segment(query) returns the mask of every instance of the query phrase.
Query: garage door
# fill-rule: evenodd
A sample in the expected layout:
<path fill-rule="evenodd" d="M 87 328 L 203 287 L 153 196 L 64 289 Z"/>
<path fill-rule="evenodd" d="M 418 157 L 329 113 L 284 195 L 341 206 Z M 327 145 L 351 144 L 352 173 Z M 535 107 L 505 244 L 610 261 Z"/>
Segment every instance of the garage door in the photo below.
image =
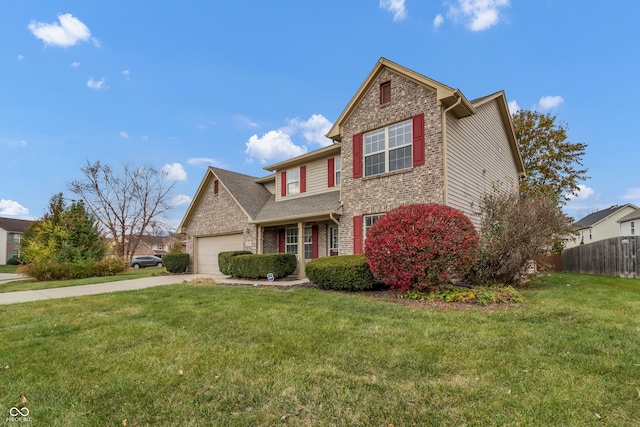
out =
<path fill-rule="evenodd" d="M 243 250 L 243 235 L 240 233 L 227 235 L 206 237 L 200 237 L 196 239 L 196 252 L 197 256 L 196 273 L 209 274 L 219 274 L 218 263 L 218 254 L 224 251 Z"/>

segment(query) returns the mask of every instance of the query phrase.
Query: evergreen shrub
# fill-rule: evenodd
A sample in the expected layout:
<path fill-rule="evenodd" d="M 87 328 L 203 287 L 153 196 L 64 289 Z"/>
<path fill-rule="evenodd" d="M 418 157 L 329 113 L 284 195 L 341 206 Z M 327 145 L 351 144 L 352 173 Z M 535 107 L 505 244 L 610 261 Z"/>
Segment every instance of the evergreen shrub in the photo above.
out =
<path fill-rule="evenodd" d="M 370 268 L 364 255 L 342 255 L 319 258 L 309 261 L 306 266 L 306 274 L 310 281 L 319 287 L 325 289 L 353 291 L 360 291 L 371 290 L 377 287 L 378 283 L 371 272 Z"/>
<path fill-rule="evenodd" d="M 275 254 L 243 254 L 232 256 L 229 260 L 229 265 L 230 275 L 235 278 L 260 279 L 265 279 L 271 273 L 276 279 L 288 276 L 294 272 L 297 266 L 297 257 L 293 254 L 281 253 Z"/>
<path fill-rule="evenodd" d="M 189 254 L 183 253 L 171 253 L 163 255 L 162 259 L 163 265 L 168 272 L 173 273 L 185 273 L 188 267 L 189 263 Z"/>

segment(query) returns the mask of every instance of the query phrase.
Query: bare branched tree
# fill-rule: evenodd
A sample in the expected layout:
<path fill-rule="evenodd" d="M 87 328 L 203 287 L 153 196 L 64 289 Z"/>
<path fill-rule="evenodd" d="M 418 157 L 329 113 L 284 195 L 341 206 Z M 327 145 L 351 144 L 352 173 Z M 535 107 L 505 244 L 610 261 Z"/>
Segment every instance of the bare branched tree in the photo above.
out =
<path fill-rule="evenodd" d="M 72 181 L 69 185 L 70 190 L 81 197 L 88 208 L 98 220 L 103 231 L 117 242 L 116 253 L 122 257 L 132 257 L 142 236 L 151 228 L 156 229 L 164 225 L 162 218 L 172 207 L 170 203 L 175 182 L 167 181 L 164 173 L 152 167 L 133 168 L 125 164 L 120 171 L 98 162 L 92 163 L 88 160 L 86 165 L 82 170 L 84 178 Z"/>

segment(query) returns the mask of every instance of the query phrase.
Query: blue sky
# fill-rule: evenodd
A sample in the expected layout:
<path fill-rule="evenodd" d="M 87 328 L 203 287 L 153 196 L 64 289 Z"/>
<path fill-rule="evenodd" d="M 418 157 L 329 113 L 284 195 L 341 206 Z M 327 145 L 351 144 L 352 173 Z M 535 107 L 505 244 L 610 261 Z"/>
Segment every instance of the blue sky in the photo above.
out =
<path fill-rule="evenodd" d="M 569 140 L 589 144 L 584 161 L 591 177 L 565 210 L 576 218 L 613 204 L 633 203 L 640 206 L 639 130 L 636 124 L 640 92 L 636 77 L 640 67 L 639 30 L 640 2 L 476 0 L 455 0 L 195 1 L 165 0 L 161 2 L 4 0 L 0 10 L 0 215 L 19 218 L 41 218 L 52 195 L 61 192 L 73 199 L 66 184 L 82 176 L 80 170 L 89 159 L 112 165 L 152 166 L 167 172 L 167 177 L 175 181 L 175 208 L 168 221 L 177 226 L 209 165 L 258 176 L 267 175 L 262 167 L 330 143 L 323 137 L 381 56 L 459 90 L 470 100 L 504 89 L 512 107 L 550 112 L 569 125 Z"/>

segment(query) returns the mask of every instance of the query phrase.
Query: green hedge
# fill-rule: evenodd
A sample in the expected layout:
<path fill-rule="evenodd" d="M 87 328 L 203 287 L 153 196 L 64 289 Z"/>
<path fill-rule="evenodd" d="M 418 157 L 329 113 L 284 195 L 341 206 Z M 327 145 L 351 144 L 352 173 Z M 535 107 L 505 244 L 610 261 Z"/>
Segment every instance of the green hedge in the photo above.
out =
<path fill-rule="evenodd" d="M 173 273 L 185 273 L 187 269 L 189 262 L 189 254 L 183 253 L 171 253 L 163 255 L 162 260 L 163 264 L 167 271 Z"/>
<path fill-rule="evenodd" d="M 235 278 L 262 279 L 266 278 L 269 273 L 273 274 L 275 279 L 285 277 L 293 273 L 297 266 L 297 257 L 292 254 L 278 253 L 276 254 L 242 254 L 234 256 L 229 259 L 229 265 L 230 275 Z"/>
<path fill-rule="evenodd" d="M 375 279 L 370 270 L 367 260 L 364 255 L 342 255 L 340 256 L 334 256 L 318 258 L 311 261 L 306 264 L 306 274 L 311 282 L 324 289 L 355 291 L 372 290 L 381 286 Z"/>
<path fill-rule="evenodd" d="M 230 267 L 230 260 L 234 257 L 238 255 L 253 254 L 249 251 L 240 250 L 242 251 L 232 251 L 220 252 L 218 255 L 218 263 L 219 269 L 221 273 L 228 276 L 232 274 Z"/>
<path fill-rule="evenodd" d="M 70 263 L 51 261 L 43 261 L 22 265 L 18 267 L 18 273 L 26 275 L 40 281 L 78 279 L 90 277 L 95 277 L 112 276 L 117 274 L 126 270 L 127 264 L 120 259 L 121 258 L 107 258 L 97 261 L 78 261 Z"/>

